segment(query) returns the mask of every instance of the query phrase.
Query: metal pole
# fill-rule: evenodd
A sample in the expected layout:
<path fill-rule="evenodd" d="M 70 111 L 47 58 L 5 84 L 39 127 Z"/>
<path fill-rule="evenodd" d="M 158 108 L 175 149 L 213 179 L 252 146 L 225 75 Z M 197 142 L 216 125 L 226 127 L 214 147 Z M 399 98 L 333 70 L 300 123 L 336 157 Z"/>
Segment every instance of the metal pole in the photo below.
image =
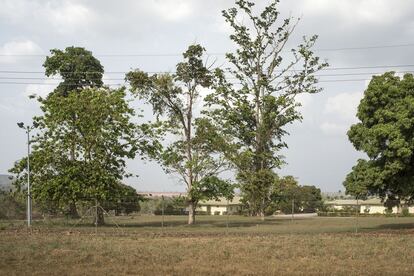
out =
<path fill-rule="evenodd" d="M 31 200 L 30 181 L 30 129 L 28 125 L 27 130 L 27 174 L 27 226 L 30 227 L 31 227 L 32 214 L 31 213 Z"/>
<path fill-rule="evenodd" d="M 161 222 L 162 229 L 163 231 L 164 225 L 164 195 L 162 195 L 162 224 Z"/>
<path fill-rule="evenodd" d="M 227 208 L 226 221 L 226 228 L 228 232 L 229 222 L 229 199 L 227 199 L 227 206 L 226 210 Z"/>
<path fill-rule="evenodd" d="M 294 218 L 294 199 L 292 199 L 292 204 L 291 215 L 291 219 L 293 222 Z"/>
<path fill-rule="evenodd" d="M 356 227 L 355 232 L 358 233 L 359 221 L 359 213 L 360 211 L 359 200 L 357 196 L 357 207 L 356 222 Z"/>

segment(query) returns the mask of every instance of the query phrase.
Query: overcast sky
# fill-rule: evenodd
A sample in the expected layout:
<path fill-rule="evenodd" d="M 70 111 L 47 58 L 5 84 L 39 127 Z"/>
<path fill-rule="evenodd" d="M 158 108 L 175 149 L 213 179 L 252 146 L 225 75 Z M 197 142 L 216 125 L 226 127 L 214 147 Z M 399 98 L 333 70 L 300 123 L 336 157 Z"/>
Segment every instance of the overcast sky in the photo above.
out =
<path fill-rule="evenodd" d="M 37 73 L 6 73 L 5 71 L 43 72 L 44 55 L 52 48 L 62 49 L 68 46 L 82 46 L 92 51 L 105 67 L 105 79 L 122 79 L 124 75 L 109 73 L 116 71 L 124 72 L 137 67 L 147 71 L 172 71 L 180 56 L 104 56 L 114 54 L 181 54 L 189 44 L 200 43 L 211 53 L 218 54 L 233 50 L 233 45 L 228 37 L 230 30 L 221 16 L 221 10 L 233 6 L 233 0 L 172 0 L 70 1 L 0 0 L 0 174 L 6 173 L 14 161 L 25 155 L 25 133 L 16 126 L 17 121 L 30 122 L 32 116 L 39 113 L 39 105 L 26 97 L 34 93 L 45 95 L 54 88 L 41 83 L 54 83 L 54 80 L 43 80 L 44 75 Z M 298 178 L 301 184 L 315 185 L 325 191 L 343 190 L 342 182 L 358 158 L 365 156 L 355 151 L 347 139 L 346 132 L 350 125 L 356 122 L 355 114 L 356 108 L 371 75 L 391 70 L 400 71 L 414 70 L 414 66 L 383 67 L 414 64 L 413 56 L 414 44 L 414 1 L 406 0 L 289 0 L 282 0 L 280 6 L 283 18 L 290 15 L 303 17 L 288 46 L 297 45 L 303 35 L 318 34 L 317 52 L 320 57 L 327 59 L 332 69 L 341 68 L 370 67 L 376 68 L 329 70 L 319 73 L 329 75 L 320 78 L 323 90 L 320 94 L 300 96 L 304 120 L 289 127 L 290 136 L 286 138 L 289 148 L 284 151 L 287 164 L 279 173 L 283 175 L 291 174 Z M 129 162 L 128 170 L 141 176 L 125 181 L 140 191 L 184 191 L 184 186 L 174 177 L 165 175 L 157 164 L 143 162 L 137 159 Z M 123 83 L 118 80 L 106 80 L 108 84 Z M 397 47 L 373 47 L 391 45 L 406 45 Z M 223 60 L 223 55 L 215 55 L 219 62 Z M 366 49 L 344 49 L 342 48 L 362 48 Z"/>

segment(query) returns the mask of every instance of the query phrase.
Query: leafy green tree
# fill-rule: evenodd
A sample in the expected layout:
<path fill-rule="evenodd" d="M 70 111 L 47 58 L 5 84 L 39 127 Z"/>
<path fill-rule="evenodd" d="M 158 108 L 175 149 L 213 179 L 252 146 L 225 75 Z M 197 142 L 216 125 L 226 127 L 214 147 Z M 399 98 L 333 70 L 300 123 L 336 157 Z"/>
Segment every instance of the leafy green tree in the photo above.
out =
<path fill-rule="evenodd" d="M 236 45 L 236 52 L 226 54 L 227 59 L 231 66 L 226 72 L 222 70 L 216 70 L 217 81 L 214 86 L 215 92 L 209 95 L 206 100 L 211 110 L 210 116 L 224 134 L 233 137 L 226 152 L 227 157 L 237 170 L 237 178 L 240 184 L 243 195 L 253 209 L 253 213 L 264 216 L 266 205 L 265 195 L 268 195 L 274 180 L 271 176 L 274 169 L 280 168 L 283 162 L 279 153 L 281 149 L 287 146 L 282 137 L 286 134 L 285 126 L 302 118 L 297 108 L 300 104 L 294 99 L 298 95 L 304 93 L 316 93 L 320 91 L 316 86 L 317 80 L 315 73 L 325 67 L 328 63 L 321 62 L 311 50 L 317 39 L 316 35 L 309 38 L 304 37 L 304 41 L 296 48 L 290 50 L 291 57 L 283 56 L 290 38 L 299 20 L 288 18 L 281 20 L 277 5 L 279 1 L 275 0 L 261 11 L 256 13 L 254 2 L 239 0 L 233 8 L 223 11 L 223 16 L 233 29 L 233 33 L 230 37 Z M 244 17 L 243 24 L 237 19 Z"/>
<path fill-rule="evenodd" d="M 75 47 L 71 46 L 63 50 L 57 49 L 51 49 L 51 55 L 47 57 L 43 65 L 45 69 L 45 73 L 47 77 L 59 75 L 63 79 L 50 95 L 56 94 L 63 97 L 67 97 L 71 93 L 77 93 L 85 88 L 98 87 L 103 87 L 103 80 L 102 80 L 104 71 L 100 61 L 94 57 L 90 51 L 80 47 Z M 67 211 L 68 216 L 75 218 L 79 217 L 75 202 L 71 201 L 68 206 Z M 76 159 L 75 153 L 76 149 L 75 147 L 76 141 L 73 140 L 71 146 L 70 156 L 57 156 L 54 158 L 68 158 L 72 161 Z M 49 206 L 43 205 L 48 209 L 52 210 L 56 206 Z M 72 114 L 72 120 L 76 121 L 77 119 L 75 114 Z M 71 137 L 77 137 L 74 133 Z"/>
<path fill-rule="evenodd" d="M 138 127 L 131 121 L 135 113 L 127 101 L 125 88 L 116 89 L 102 88 L 89 88 L 70 93 L 65 98 L 56 93 L 44 99 L 39 98 L 43 115 L 33 119 L 38 126 L 38 135 L 32 139 L 33 152 L 31 158 L 33 164 L 31 173 L 32 185 L 32 195 L 37 201 L 50 202 L 60 207 L 82 200 L 92 201 L 98 204 L 108 201 L 116 201 L 125 193 L 125 189 L 119 183 L 123 177 L 129 175 L 125 169 L 125 159 L 130 159 L 135 157 L 137 153 L 153 153 L 157 150 L 157 146 L 147 139 L 150 128 L 146 125 Z M 18 173 L 17 184 L 24 185 L 26 159 L 21 159 L 10 172 Z M 99 213 L 98 223 L 103 223 L 103 214 Z M 74 158 L 70 158 L 75 148 Z"/>
<path fill-rule="evenodd" d="M 224 137 L 218 135 L 217 128 L 213 126 L 206 117 L 195 117 L 195 105 L 201 100 L 200 89 L 212 87 L 213 75 L 203 63 L 202 57 L 205 50 L 201 45 L 191 45 L 183 55 L 184 61 L 177 64 L 175 74 L 157 74 L 151 75 L 139 70 L 129 72 L 126 77 L 131 86 L 131 90 L 141 99 L 152 105 L 153 112 L 162 123 L 163 130 L 172 135 L 176 140 L 165 146 L 163 153 L 159 156 L 159 160 L 166 172 L 179 175 L 181 180 L 187 185 L 187 200 L 189 212 L 188 224 L 193 224 L 195 220 L 195 210 L 199 200 L 214 198 L 221 196 L 231 197 L 233 189 L 228 182 L 221 179 L 217 176 L 222 170 L 226 169 L 226 161 L 219 153 L 221 148 L 224 144 Z"/>
<path fill-rule="evenodd" d="M 14 192 L 10 191 L 4 191 L 0 188 L 0 219 L 24 219 L 25 217 L 26 209 L 25 198 Z"/>
<path fill-rule="evenodd" d="M 388 72 L 382 75 L 373 77 L 358 107 L 357 115 L 359 122 L 351 126 L 347 136 L 357 150 L 365 152 L 369 160 L 360 159 L 346 178 L 344 184 L 348 193 L 356 196 L 363 197 L 370 195 L 379 195 L 382 199 L 392 202 L 394 206 L 399 204 L 402 200 L 409 202 L 413 200 L 414 192 L 414 115 L 414 78 L 412 74 L 406 74 L 401 78 L 393 72 Z"/>
<path fill-rule="evenodd" d="M 126 214 L 130 214 L 134 212 L 138 212 L 141 210 L 140 203 L 144 199 L 137 192 L 133 187 L 123 184 L 119 182 L 117 187 L 116 192 L 112 197 L 110 201 L 104 202 L 102 205 L 105 210 L 113 210 L 115 213 L 115 215 Z"/>
<path fill-rule="evenodd" d="M 314 212 L 321 209 L 324 206 L 320 189 L 308 185 L 300 186 L 297 180 L 292 176 L 288 176 L 280 177 L 276 176 L 272 188 L 272 192 L 270 197 L 266 206 L 266 214 L 272 214 L 278 211 L 288 214 L 292 213 L 292 206 L 295 213 L 301 212 L 308 213 Z"/>
<path fill-rule="evenodd" d="M 295 204 L 297 203 L 299 206 L 301 212 L 308 213 L 312 213 L 322 209 L 323 207 L 323 203 L 321 191 L 320 189 L 313 186 L 307 185 L 305 185 L 300 187 L 300 197 L 299 195 L 297 202 L 295 199 Z"/>
<path fill-rule="evenodd" d="M 45 73 L 48 77 L 57 75 L 61 76 L 63 80 L 51 94 L 57 93 L 62 96 L 66 96 L 73 91 L 79 91 L 84 88 L 101 87 L 103 86 L 103 77 L 104 69 L 99 60 L 94 57 L 90 51 L 80 47 L 75 47 L 68 47 L 64 50 L 54 49 L 51 50 L 51 56 L 46 57 L 46 60 L 43 65 L 45 69 Z"/>

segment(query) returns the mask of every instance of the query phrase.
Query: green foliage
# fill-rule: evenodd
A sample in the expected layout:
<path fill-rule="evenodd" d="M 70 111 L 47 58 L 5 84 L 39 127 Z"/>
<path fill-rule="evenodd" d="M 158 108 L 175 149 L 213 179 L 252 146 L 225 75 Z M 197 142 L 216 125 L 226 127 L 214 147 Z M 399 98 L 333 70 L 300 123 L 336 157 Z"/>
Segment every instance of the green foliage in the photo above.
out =
<path fill-rule="evenodd" d="M 213 75 L 204 64 L 202 58 L 205 49 L 199 45 L 191 45 L 183 55 L 184 61 L 177 64 L 175 74 L 155 74 L 151 75 L 139 70 L 132 71 L 126 74 L 126 80 L 131 84 L 131 91 L 147 103 L 151 105 L 158 121 L 163 121 L 159 125 L 164 132 L 171 134 L 177 139 L 166 145 L 158 157 L 159 161 L 167 173 L 177 174 L 187 187 L 187 202 L 190 210 L 189 219 L 190 224 L 194 222 L 195 209 L 198 202 L 203 199 L 209 199 L 221 196 L 232 197 L 232 186 L 226 181 L 220 179 L 216 176 L 227 167 L 226 159 L 220 155 L 221 149 L 225 143 L 225 139 L 218 134 L 218 129 L 205 117 L 195 117 L 194 108 L 200 98 L 200 88 L 210 88 L 213 80 Z"/>
<path fill-rule="evenodd" d="M 26 208 L 25 199 L 18 194 L 16 193 L 8 192 L 0 190 L 0 219 L 24 219 L 26 215 Z"/>
<path fill-rule="evenodd" d="M 414 196 L 413 175 L 414 167 L 413 163 L 414 139 L 414 79 L 412 74 L 405 74 L 403 78 L 398 77 L 392 71 L 379 76 L 374 76 L 365 92 L 358 108 L 357 116 L 360 122 L 352 126 L 348 132 L 349 139 L 357 150 L 365 152 L 368 156 L 369 160 L 358 160 L 357 164 L 348 175 L 344 183 L 348 193 L 358 196 L 377 195 L 383 198 L 389 198 L 397 204 L 403 199 L 410 201 Z"/>
<path fill-rule="evenodd" d="M 33 118 L 36 135 L 31 138 L 32 152 L 30 156 L 32 189 L 32 196 L 45 212 L 51 213 L 59 211 L 77 216 L 77 202 L 100 202 L 104 205 L 116 205 L 117 211 L 127 213 L 139 210 L 138 199 L 133 189 L 120 183 L 123 178 L 131 175 L 125 171 L 126 159 L 133 159 L 137 154 L 151 157 L 157 154 L 160 145 L 151 138 L 157 135 L 149 124 L 136 125 L 131 119 L 137 115 L 129 105 L 125 88 L 111 89 L 103 86 L 103 68 L 99 61 L 90 52 L 78 47 L 68 47 L 63 51 L 55 49 L 51 51 L 52 55 L 46 58 L 44 65 L 47 77 L 58 74 L 64 79 L 59 85 L 46 99 L 38 98 L 43 114 Z M 16 183 L 20 191 L 25 184 L 27 159 L 23 157 L 10 171 L 18 175 Z"/>
<path fill-rule="evenodd" d="M 402 207 L 402 211 L 401 214 L 403 217 L 407 217 L 410 216 L 409 208 L 408 207 L 404 207 L 403 209 Z"/>
<path fill-rule="evenodd" d="M 225 56 L 231 65 L 227 72 L 219 69 L 215 70 L 216 78 L 214 85 L 215 91 L 206 98 L 207 105 L 210 109 L 208 113 L 223 134 L 233 138 L 227 140 L 226 155 L 238 172 L 237 178 L 241 184 L 243 195 L 257 213 L 264 213 L 265 204 L 259 202 L 266 201 L 265 197 L 271 193 L 273 177 L 272 170 L 280 167 L 284 163 L 279 153 L 281 149 L 287 146 L 283 139 L 286 132 L 285 127 L 289 124 L 302 118 L 297 108 L 300 104 L 294 98 L 300 93 L 316 93 L 321 90 L 314 85 L 318 82 L 314 73 L 328 65 L 315 56 L 311 49 L 316 42 L 317 36 L 309 38 L 304 37 L 304 41 L 296 48 L 291 50 L 292 58 L 282 56 L 285 47 L 298 22 L 291 17 L 280 21 L 277 6 L 278 1 L 274 1 L 255 16 L 255 2 L 238 0 L 235 7 L 223 12 L 223 16 L 233 29 L 233 33 L 230 37 L 236 45 L 236 53 L 229 53 Z M 235 84 L 227 81 L 227 73 L 237 80 Z M 243 24 L 239 22 L 238 17 L 244 17 Z"/>
<path fill-rule="evenodd" d="M 56 93 L 44 100 L 40 99 L 43 116 L 34 118 L 39 127 L 37 136 L 33 137 L 31 142 L 33 149 L 31 156 L 31 167 L 32 195 L 39 202 L 43 202 L 53 208 L 63 208 L 80 200 L 116 201 L 128 190 L 119 184 L 123 177 L 129 175 L 125 170 L 125 158 L 134 158 L 139 153 L 156 151 L 157 147 L 148 141 L 145 131 L 141 131 L 130 119 L 136 114 L 129 106 L 126 97 L 125 89 L 112 90 L 107 88 L 89 88 L 62 97 Z M 10 171 L 18 174 L 16 183 L 20 187 L 25 184 L 26 174 L 26 157 L 14 165 Z"/>
<path fill-rule="evenodd" d="M 115 211 L 115 215 L 123 214 L 127 215 L 134 212 L 138 212 L 141 210 L 140 206 L 140 202 L 143 201 L 142 196 L 138 195 L 135 189 L 127 185 L 118 182 L 118 186 L 112 195 L 111 201 L 103 202 L 102 205 L 103 208 L 108 211 L 113 210 Z"/>
<path fill-rule="evenodd" d="M 142 201 L 140 213 L 145 214 L 149 214 L 162 215 L 162 209 L 164 209 L 164 215 L 183 215 L 187 213 L 185 209 L 187 205 L 186 198 L 180 196 L 181 197 L 167 197 L 161 198 L 163 197 L 153 198 L 146 198 Z"/>
<path fill-rule="evenodd" d="M 293 211 L 296 213 L 311 213 L 323 209 L 323 203 L 320 189 L 319 189 L 314 186 L 300 186 L 296 179 L 292 176 L 287 176 L 283 177 L 276 177 L 274 181 L 273 194 L 269 197 L 270 201 L 265 209 L 267 214 L 272 214 L 279 210 L 283 213 L 288 214 L 292 213 L 292 201 L 293 203 Z"/>
<path fill-rule="evenodd" d="M 158 199 L 156 208 L 154 212 L 155 215 L 162 215 L 163 212 L 164 214 L 165 215 L 182 215 L 186 214 L 186 210 L 185 210 L 187 203 L 186 205 L 186 200 L 185 198 L 180 196 L 181 197 L 178 197 Z"/>
<path fill-rule="evenodd" d="M 50 51 L 52 55 L 47 57 L 43 65 L 46 76 L 53 76 L 58 74 L 63 78 L 63 82 L 61 82 L 52 94 L 56 93 L 62 96 L 67 96 L 70 92 L 82 90 L 82 88 L 93 87 L 102 87 L 103 83 L 102 79 L 104 71 L 103 67 L 100 62 L 100 61 L 95 58 L 90 51 L 85 50 L 84 48 L 71 46 L 73 47 L 67 47 L 64 51 L 57 49 L 53 49 Z"/>
<path fill-rule="evenodd" d="M 66 203 L 84 198 L 91 198 L 101 200 L 108 200 L 111 196 L 111 192 L 126 173 L 124 158 L 133 158 L 137 150 L 138 141 L 135 135 L 137 130 L 135 126 L 130 120 L 134 113 L 125 100 L 125 89 L 117 90 L 90 88 L 62 97 L 58 94 L 51 95 L 45 100 L 41 99 L 43 115 L 34 119 L 39 125 L 39 134 L 31 140 L 33 151 L 31 157 L 32 169 L 31 176 L 33 197 L 40 200 L 49 200 Z M 15 173 L 21 173 L 25 167 L 26 159 L 22 159 L 11 171 Z M 22 184 L 20 180 L 24 181 L 26 175 L 18 175 L 18 183 Z M 72 147 L 76 148 L 74 158 L 70 159 Z"/>

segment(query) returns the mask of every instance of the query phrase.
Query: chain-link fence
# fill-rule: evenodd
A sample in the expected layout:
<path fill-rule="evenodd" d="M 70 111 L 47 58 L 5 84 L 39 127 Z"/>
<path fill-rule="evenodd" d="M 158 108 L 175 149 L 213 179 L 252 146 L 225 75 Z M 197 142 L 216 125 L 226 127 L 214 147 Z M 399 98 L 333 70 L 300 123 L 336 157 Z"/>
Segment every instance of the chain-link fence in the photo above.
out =
<path fill-rule="evenodd" d="M 187 226 L 188 210 L 182 198 L 166 198 L 162 196 L 154 198 L 126 198 L 115 200 L 99 200 L 86 198 L 70 203 L 65 203 L 54 201 L 32 201 L 32 218 L 34 226 L 57 227 L 64 227 L 69 229 L 94 227 L 96 232 L 100 226 L 112 227 L 119 229 L 133 229 L 138 228 L 161 229 Z M 329 218 L 351 218 L 356 233 L 361 226 L 360 218 L 381 217 L 396 217 L 411 216 L 414 212 L 414 207 L 395 202 L 385 204 L 379 200 L 375 199 L 362 200 L 348 199 L 305 201 L 292 198 L 286 198 L 268 206 L 264 217 L 254 215 L 242 201 L 211 201 L 199 202 L 196 211 L 196 224 L 207 227 L 215 226 L 219 228 L 242 227 L 270 225 L 278 225 L 285 222 L 300 224 L 305 220 Z M 24 224 L 27 218 L 27 202 L 25 197 L 8 194 L 0 194 L 0 221 Z"/>

